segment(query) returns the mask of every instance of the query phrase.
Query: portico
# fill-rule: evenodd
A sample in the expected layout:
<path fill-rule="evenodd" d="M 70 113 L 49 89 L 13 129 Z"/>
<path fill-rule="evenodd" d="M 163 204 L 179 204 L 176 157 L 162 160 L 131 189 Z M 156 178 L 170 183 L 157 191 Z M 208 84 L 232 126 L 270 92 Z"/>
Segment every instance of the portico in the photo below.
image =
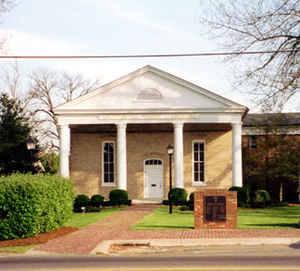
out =
<path fill-rule="evenodd" d="M 82 193 L 87 193 L 89 188 L 93 186 L 92 193 L 106 194 L 108 190 L 117 188 L 127 190 L 131 193 L 133 197 L 144 198 L 146 185 L 160 186 L 159 182 L 148 185 L 147 180 L 155 180 L 161 177 L 167 180 L 167 155 L 166 148 L 169 143 L 174 144 L 174 186 L 183 188 L 196 189 L 219 185 L 223 187 L 242 186 L 241 131 L 242 118 L 247 108 L 151 66 L 147 66 L 128 75 L 110 83 L 71 102 L 57 107 L 55 111 L 60 128 L 60 174 L 65 177 L 71 177 L 79 185 L 75 184 Z M 166 188 L 165 180 L 163 180 L 162 189 Z M 87 160 L 92 162 L 83 167 Z"/>

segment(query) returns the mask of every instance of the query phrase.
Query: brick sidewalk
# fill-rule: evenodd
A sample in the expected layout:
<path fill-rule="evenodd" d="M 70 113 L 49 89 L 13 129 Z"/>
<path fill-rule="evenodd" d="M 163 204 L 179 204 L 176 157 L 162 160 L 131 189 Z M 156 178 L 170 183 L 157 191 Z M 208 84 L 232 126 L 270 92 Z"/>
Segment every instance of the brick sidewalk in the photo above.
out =
<path fill-rule="evenodd" d="M 71 234 L 52 240 L 45 244 L 40 245 L 33 250 L 38 251 L 65 254 L 88 254 L 98 245 L 103 241 L 110 240 L 136 240 L 141 239 L 145 240 L 158 239 L 177 239 L 181 240 L 188 239 L 219 239 L 242 238 L 300 238 L 300 229 L 264 229 L 242 230 L 171 230 L 153 230 L 145 231 L 143 230 L 133 231 L 127 229 L 136 223 L 149 213 L 158 208 L 158 205 L 135 205 L 130 207 L 97 222 L 89 225 Z"/>

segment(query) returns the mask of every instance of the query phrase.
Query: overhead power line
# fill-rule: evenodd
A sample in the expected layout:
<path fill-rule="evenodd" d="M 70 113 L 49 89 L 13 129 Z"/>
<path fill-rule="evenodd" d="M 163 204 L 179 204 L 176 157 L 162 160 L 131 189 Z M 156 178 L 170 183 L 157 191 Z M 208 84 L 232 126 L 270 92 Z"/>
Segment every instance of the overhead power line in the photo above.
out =
<path fill-rule="evenodd" d="M 49 55 L 41 55 L 37 56 L 31 55 L 32 56 L 20 55 L 0 55 L 0 59 L 91 59 L 124 58 L 161 58 L 184 57 L 194 57 L 217 56 L 243 55 L 267 54 L 280 53 L 288 53 L 298 51 L 300 51 L 300 49 L 296 49 L 292 50 L 290 49 L 288 50 L 276 50 L 256 51 L 242 52 L 244 51 L 234 52 L 219 52 L 197 53 L 189 53 L 167 54 L 153 54 L 119 55 L 57 55 L 53 56 Z"/>

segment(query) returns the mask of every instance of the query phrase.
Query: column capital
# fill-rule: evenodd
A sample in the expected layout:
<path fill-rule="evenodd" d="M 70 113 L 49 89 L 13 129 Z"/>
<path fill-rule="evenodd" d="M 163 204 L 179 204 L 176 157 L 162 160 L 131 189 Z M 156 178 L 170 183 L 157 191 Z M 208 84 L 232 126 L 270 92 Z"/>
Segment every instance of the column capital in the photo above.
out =
<path fill-rule="evenodd" d="M 69 124 L 64 124 L 66 123 L 62 124 L 58 124 L 59 128 L 61 129 L 70 128 Z"/>
<path fill-rule="evenodd" d="M 232 128 L 239 126 L 242 126 L 242 122 L 232 122 L 231 124 Z"/>
<path fill-rule="evenodd" d="M 174 121 L 173 124 L 174 128 L 183 128 L 184 124 L 184 122 L 182 121 Z"/>
<path fill-rule="evenodd" d="M 126 129 L 127 125 L 127 123 L 125 122 L 118 122 L 114 124 L 116 125 L 118 129 Z"/>

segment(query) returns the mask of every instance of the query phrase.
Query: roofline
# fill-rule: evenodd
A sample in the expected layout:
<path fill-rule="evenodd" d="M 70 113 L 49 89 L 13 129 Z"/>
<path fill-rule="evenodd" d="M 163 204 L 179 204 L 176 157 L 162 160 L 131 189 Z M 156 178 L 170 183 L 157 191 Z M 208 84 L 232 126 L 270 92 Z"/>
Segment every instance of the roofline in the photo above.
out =
<path fill-rule="evenodd" d="M 141 113 L 148 114 L 171 113 L 222 113 L 226 112 L 233 113 L 239 113 L 239 114 L 243 113 L 243 117 L 245 115 L 244 108 L 210 108 L 206 109 L 202 108 L 180 108 L 176 109 L 170 108 L 161 109 L 163 108 L 156 109 L 158 108 L 150 108 L 148 109 L 118 109 L 112 110 L 114 109 L 104 110 L 96 110 L 92 109 L 88 110 L 77 110 L 75 111 L 71 109 L 59 110 L 58 109 L 56 114 L 57 116 L 69 114 L 69 115 L 84 114 L 134 114 Z"/>
<path fill-rule="evenodd" d="M 186 84 L 192 90 L 196 92 L 204 91 L 207 96 L 211 97 L 219 102 L 228 106 L 239 107 L 244 108 L 245 112 L 250 110 L 245 106 L 237 103 L 219 95 L 212 92 L 193 83 L 169 73 L 159 69 L 150 65 L 145 66 L 140 68 L 134 71 L 120 77 L 110 82 L 105 84 L 94 90 L 89 92 L 86 94 L 66 103 L 59 105 L 53 109 L 56 115 L 59 110 L 59 108 L 67 104 L 71 103 L 76 104 L 87 99 L 92 96 L 96 95 L 99 91 L 102 92 L 106 91 L 123 83 L 139 75 L 149 71 L 160 75 L 167 79 L 172 80 L 179 84 Z"/>

